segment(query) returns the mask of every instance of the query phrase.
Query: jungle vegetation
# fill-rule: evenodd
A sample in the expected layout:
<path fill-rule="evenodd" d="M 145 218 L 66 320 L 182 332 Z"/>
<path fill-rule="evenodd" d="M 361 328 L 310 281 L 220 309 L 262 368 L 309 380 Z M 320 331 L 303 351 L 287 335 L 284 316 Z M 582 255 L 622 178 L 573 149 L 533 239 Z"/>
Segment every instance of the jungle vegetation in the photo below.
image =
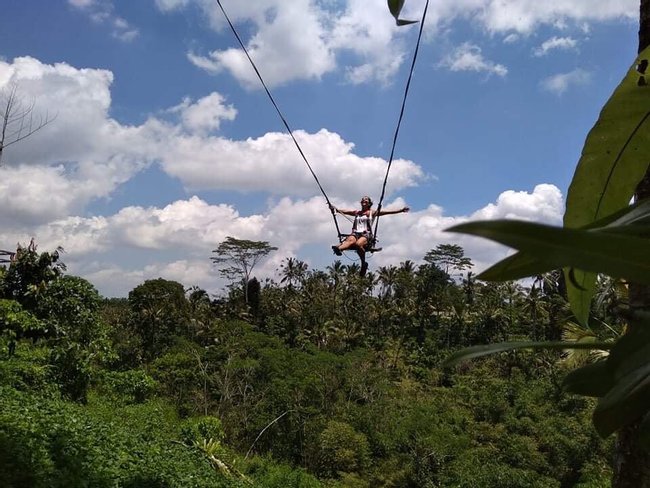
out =
<path fill-rule="evenodd" d="M 610 486 L 613 442 L 600 439 L 590 420 L 595 401 L 565 392 L 562 382 L 568 370 L 597 358 L 596 353 L 510 352 L 469 362 L 453 372 L 441 369 L 441 361 L 461 347 L 507 340 L 613 340 L 622 333 L 622 321 L 613 311 L 627 296 L 619 281 L 601 277 L 592 311 L 595 326 L 589 329 L 571 323 L 563 275 L 558 271 L 541 274 L 525 286 L 515 282 L 492 284 L 474 279 L 470 261 L 458 245 L 437 246 L 421 264 L 408 261 L 359 276 L 357 263 L 336 261 L 324 270 L 312 269 L 294 257 L 285 259 L 275 280 L 234 281 L 227 293 L 215 299 L 203 290 L 162 279 L 145 281 L 122 299 L 104 299 L 86 279 L 66 274 L 58 252 L 39 252 L 35 245 L 19 248 L 14 261 L 0 274 L 0 485 L 8 487 L 211 487 L 215 486 L 306 487 L 529 487 Z"/>

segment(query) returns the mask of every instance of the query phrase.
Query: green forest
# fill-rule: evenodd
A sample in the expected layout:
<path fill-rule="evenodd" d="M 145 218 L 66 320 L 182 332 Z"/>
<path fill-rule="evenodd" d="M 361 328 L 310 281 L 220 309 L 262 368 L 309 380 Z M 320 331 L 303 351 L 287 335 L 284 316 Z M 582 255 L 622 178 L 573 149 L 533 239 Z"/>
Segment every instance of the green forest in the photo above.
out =
<path fill-rule="evenodd" d="M 564 392 L 562 381 L 568 369 L 593 360 L 595 352 L 512 352 L 464 363 L 454 371 L 441 369 L 441 362 L 453 351 L 465 346 L 508 340 L 611 340 L 621 333 L 621 323 L 611 311 L 625 298 L 625 288 L 616 280 L 600 278 L 593 311 L 596 327 L 589 331 L 571 322 L 561 272 L 543 273 L 526 286 L 514 282 L 488 283 L 474 279 L 470 262 L 458 245 L 442 245 L 428 252 L 421 264 L 406 262 L 359 276 L 357 263 L 336 261 L 324 270 L 310 269 L 301 261 L 287 257 L 279 271 L 279 281 L 249 279 L 246 291 L 237 279 L 224 296 L 213 300 L 205 291 L 162 279 L 149 280 L 134 288 L 125 299 L 103 299 L 89 281 L 65 273 L 59 251 L 41 253 L 34 244 L 19 248 L 13 262 L 2 270 L 0 312 L 0 485 L 6 487 L 259 487 L 560 487 L 609 486 L 612 442 L 601 440 L 590 423 L 594 401 Z"/>
<path fill-rule="evenodd" d="M 272 243 L 227 237 L 206 260 L 206 267 L 215 267 L 230 284 L 219 296 L 161 278 L 143 282 L 122 298 L 103 298 L 89 280 L 66 273 L 63 249 L 40 251 L 35 242 L 19 246 L 0 272 L 0 486 L 11 488 L 101 487 L 124 488 L 251 487 L 405 488 L 414 487 L 618 487 L 650 487 L 650 186 L 648 167 L 650 101 L 646 76 L 650 51 L 650 1 L 642 0 L 640 51 L 588 136 L 567 196 L 563 227 L 508 220 L 463 223 L 447 230 L 491 239 L 516 251 L 478 275 L 461 245 L 435 243 L 419 262 L 405 261 L 396 266 L 374 266 L 364 275 L 353 253 L 323 269 L 313 269 L 295 257 L 285 257 L 274 279 L 257 280 L 254 265 L 276 250 Z M 404 1 L 388 1 L 397 22 L 410 23 L 398 17 Z"/>

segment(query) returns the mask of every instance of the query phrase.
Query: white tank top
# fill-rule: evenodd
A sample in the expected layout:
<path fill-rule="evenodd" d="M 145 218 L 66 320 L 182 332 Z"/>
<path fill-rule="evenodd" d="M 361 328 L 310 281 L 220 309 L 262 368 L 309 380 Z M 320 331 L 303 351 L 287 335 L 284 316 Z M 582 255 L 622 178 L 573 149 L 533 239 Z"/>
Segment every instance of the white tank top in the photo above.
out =
<path fill-rule="evenodd" d="M 368 210 L 367 212 L 359 211 L 356 215 L 353 224 L 352 233 L 366 233 L 372 234 L 372 224 L 374 219 L 372 215 L 372 211 Z"/>

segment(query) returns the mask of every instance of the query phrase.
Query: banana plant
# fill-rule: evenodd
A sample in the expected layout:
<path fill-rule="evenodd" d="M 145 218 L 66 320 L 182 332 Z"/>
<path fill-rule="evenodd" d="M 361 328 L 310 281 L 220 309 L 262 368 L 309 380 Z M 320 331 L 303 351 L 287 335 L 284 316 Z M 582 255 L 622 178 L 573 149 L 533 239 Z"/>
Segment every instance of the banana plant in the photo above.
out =
<path fill-rule="evenodd" d="M 481 273 L 477 278 L 488 281 L 512 280 L 540 274 L 555 269 L 564 268 L 567 276 L 568 296 L 574 314 L 583 326 L 587 324 L 598 272 L 639 284 L 650 285 L 650 202 L 644 201 L 628 207 L 635 189 L 648 168 L 650 149 L 650 98 L 645 77 L 650 48 L 646 48 L 637 58 L 603 109 L 596 124 L 588 136 L 567 196 L 567 205 L 562 228 L 528 222 L 503 220 L 465 223 L 447 230 L 487 238 L 516 249 L 516 253 Z M 472 347 L 455 353 L 444 364 L 449 367 L 463 360 L 503 351 L 518 349 L 597 349 L 610 351 L 605 359 L 574 370 L 565 378 L 565 388 L 570 392 L 600 398 L 592 418 L 598 434 L 604 437 L 627 425 L 645 417 L 641 427 L 642 441 L 650 447 L 650 385 L 650 316 L 636 312 L 627 317 L 630 330 L 615 343 L 581 342 L 515 342 Z"/>

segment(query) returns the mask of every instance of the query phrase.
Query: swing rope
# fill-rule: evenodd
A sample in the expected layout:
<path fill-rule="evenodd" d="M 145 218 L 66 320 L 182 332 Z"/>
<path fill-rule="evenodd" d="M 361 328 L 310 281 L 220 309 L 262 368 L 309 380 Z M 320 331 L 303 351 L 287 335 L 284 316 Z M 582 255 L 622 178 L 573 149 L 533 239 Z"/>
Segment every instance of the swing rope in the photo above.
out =
<path fill-rule="evenodd" d="M 334 207 L 331 203 L 318 178 L 293 133 L 293 132 L 272 95 L 256 65 L 247 50 L 239 35 L 224 8 L 220 0 L 216 0 L 230 28 L 254 70 L 264 89 L 290 136 L 316 182 L 331 212 L 338 235 L 342 236 L 336 217 Z"/>
<path fill-rule="evenodd" d="M 388 164 L 383 183 L 381 195 L 377 206 L 374 235 L 374 239 L 377 240 L 378 225 L 379 221 L 379 216 L 384 198 L 389 174 L 392 164 L 399 132 L 405 109 L 405 107 L 414 70 L 422 36 L 424 26 L 429 4 L 429 0 L 427 0 L 424 9 L 422 19 L 421 19 L 419 32 L 405 89 L 400 112 L 394 135 Z"/>
<path fill-rule="evenodd" d="M 321 184 L 317 176 L 294 135 L 293 132 L 267 86 L 262 76 L 226 12 L 220 0 L 216 0 L 230 28 L 254 70 L 264 89 L 300 154 L 317 184 L 330 209 L 339 239 L 343 235 L 340 230 L 335 210 Z M 382 187 L 382 190 L 376 213 L 378 214 L 375 221 L 374 240 L 376 241 L 379 219 L 379 215 L 385 195 L 388 178 L 392 164 L 396 145 L 408 95 L 422 36 L 424 25 L 429 4 L 429 0 L 427 0 L 425 5 L 412 61 L 404 93 L 399 116 L 393 139 L 389 160 Z"/>

